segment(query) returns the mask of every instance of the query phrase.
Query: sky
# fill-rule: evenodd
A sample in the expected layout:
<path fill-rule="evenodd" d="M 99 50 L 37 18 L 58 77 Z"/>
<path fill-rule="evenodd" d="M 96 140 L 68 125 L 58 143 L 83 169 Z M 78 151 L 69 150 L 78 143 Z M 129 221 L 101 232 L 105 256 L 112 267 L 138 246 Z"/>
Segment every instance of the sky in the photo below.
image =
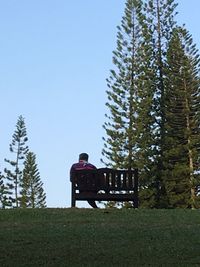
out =
<path fill-rule="evenodd" d="M 112 57 L 112 52 L 116 47 L 117 25 L 120 25 L 125 5 L 125 0 L 0 0 L 0 113 L 0 170 L 10 166 L 4 162 L 4 158 L 14 159 L 15 155 L 9 151 L 9 145 L 12 140 L 12 136 L 16 128 L 17 121 L 20 115 L 24 116 L 27 132 L 29 149 L 36 154 L 36 161 L 47 197 L 46 201 L 48 207 L 66 208 L 71 206 L 71 185 L 69 179 L 69 171 L 72 164 L 78 160 L 78 155 L 83 152 L 87 152 L 90 156 L 89 161 L 99 167 L 104 167 L 100 161 L 103 144 L 102 138 L 105 134 L 102 126 L 105 120 L 106 106 L 106 79 L 109 75 L 109 70 L 113 68 Z M 200 50 L 199 16 L 200 0 L 178 0 L 178 10 L 177 20 L 180 26 L 185 23 L 195 42 Z M 77 202 L 78 207 L 89 207 L 83 202 Z"/>

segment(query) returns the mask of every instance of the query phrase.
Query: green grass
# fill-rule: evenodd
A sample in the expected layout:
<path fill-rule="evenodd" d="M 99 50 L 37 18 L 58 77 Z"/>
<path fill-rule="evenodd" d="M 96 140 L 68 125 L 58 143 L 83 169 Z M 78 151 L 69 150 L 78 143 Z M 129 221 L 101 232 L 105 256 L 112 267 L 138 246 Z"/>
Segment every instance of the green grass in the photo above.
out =
<path fill-rule="evenodd" d="M 27 267 L 32 266 L 36 267 L 43 266 L 58 267 L 63 266 L 108 267 L 117 266 L 124 267 L 141 266 L 177 266 L 200 266 L 200 210 L 184 210 L 180 209 L 174 210 L 107 210 L 101 209 L 97 210 L 87 209 L 47 209 L 23 210 L 4 210 L 0 211 L 0 267 Z"/>

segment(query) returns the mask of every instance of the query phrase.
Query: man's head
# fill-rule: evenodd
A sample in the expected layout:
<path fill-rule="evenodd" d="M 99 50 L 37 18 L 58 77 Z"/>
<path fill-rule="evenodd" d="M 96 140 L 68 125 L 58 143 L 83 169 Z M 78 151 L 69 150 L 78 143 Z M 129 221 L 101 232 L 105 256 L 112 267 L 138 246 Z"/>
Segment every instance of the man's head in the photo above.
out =
<path fill-rule="evenodd" d="M 86 153 L 81 153 L 79 156 L 79 160 L 81 160 L 88 161 L 89 155 Z"/>

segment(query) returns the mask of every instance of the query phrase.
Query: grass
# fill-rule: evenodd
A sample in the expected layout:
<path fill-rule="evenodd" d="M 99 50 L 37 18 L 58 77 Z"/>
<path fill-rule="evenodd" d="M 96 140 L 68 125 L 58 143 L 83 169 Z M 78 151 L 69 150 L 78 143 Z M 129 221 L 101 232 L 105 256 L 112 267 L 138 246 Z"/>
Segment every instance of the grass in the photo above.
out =
<path fill-rule="evenodd" d="M 200 210 L 185 210 L 181 209 L 173 210 L 119 210 L 101 209 L 97 210 L 87 209 L 38 209 L 0 210 L 0 267 L 27 267 L 32 266 L 37 267 L 41 266 L 56 267 L 69 266 L 94 267 L 107 267 L 118 266 L 122 267 L 143 266 L 173 266 L 177 267 L 194 266 L 200 266 Z"/>

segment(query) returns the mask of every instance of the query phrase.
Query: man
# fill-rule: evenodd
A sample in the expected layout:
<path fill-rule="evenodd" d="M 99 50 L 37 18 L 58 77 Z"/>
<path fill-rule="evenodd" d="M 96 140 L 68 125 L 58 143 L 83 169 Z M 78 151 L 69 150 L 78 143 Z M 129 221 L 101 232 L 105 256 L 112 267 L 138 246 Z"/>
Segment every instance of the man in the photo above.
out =
<path fill-rule="evenodd" d="M 74 163 L 71 167 L 70 172 L 70 179 L 71 181 L 74 172 L 78 170 L 88 170 L 97 169 L 94 165 L 88 162 L 89 156 L 87 153 L 81 153 L 79 156 L 79 161 L 78 163 Z M 87 200 L 90 205 L 94 208 L 98 208 L 94 200 Z"/>

